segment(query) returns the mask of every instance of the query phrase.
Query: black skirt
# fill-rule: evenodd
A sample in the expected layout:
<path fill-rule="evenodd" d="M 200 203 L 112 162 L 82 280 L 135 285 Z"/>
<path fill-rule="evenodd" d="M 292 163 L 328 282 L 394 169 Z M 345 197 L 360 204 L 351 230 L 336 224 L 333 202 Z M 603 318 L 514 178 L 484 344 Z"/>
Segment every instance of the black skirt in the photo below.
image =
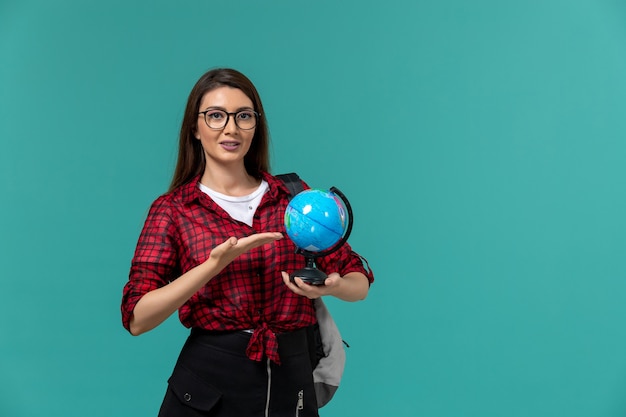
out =
<path fill-rule="evenodd" d="M 318 417 L 307 334 L 307 329 L 277 335 L 281 364 L 277 365 L 266 358 L 260 362 L 250 360 L 245 353 L 251 334 L 246 332 L 212 332 L 194 329 L 185 344 L 169 381 L 167 391 L 159 413 L 160 417 Z"/>

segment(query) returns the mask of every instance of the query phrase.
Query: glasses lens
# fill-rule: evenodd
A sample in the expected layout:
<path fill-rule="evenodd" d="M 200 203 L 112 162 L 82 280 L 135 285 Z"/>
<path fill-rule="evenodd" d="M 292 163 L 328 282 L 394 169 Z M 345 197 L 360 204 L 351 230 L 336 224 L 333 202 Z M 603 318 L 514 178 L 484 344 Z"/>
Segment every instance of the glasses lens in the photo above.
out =
<path fill-rule="evenodd" d="M 235 119 L 236 123 L 239 128 L 246 130 L 253 129 L 256 125 L 257 120 L 255 111 L 245 111 L 241 111 L 235 114 Z"/>
<path fill-rule="evenodd" d="M 226 124 L 228 116 L 226 112 L 219 110 L 210 110 L 205 113 L 205 121 L 209 127 L 215 129 L 219 129 L 223 128 Z"/>

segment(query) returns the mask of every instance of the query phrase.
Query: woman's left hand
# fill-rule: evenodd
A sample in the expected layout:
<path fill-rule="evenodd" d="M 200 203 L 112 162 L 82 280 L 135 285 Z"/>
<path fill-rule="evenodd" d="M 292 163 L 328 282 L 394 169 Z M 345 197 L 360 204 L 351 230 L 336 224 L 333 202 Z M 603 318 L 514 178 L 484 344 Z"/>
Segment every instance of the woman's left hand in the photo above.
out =
<path fill-rule="evenodd" d="M 290 281 L 289 274 L 283 271 L 282 275 L 284 283 L 290 290 L 299 295 L 312 299 L 327 295 L 332 295 L 346 301 L 355 301 L 365 299 L 369 288 L 369 283 L 366 276 L 357 272 L 349 273 L 342 278 L 337 272 L 329 274 L 323 285 L 314 285 L 308 284 L 298 277 L 295 277 L 294 282 Z"/>
<path fill-rule="evenodd" d="M 300 277 L 296 277 L 293 283 L 290 279 L 290 275 L 285 272 L 282 272 L 282 276 L 285 283 L 290 290 L 299 295 L 307 297 L 310 299 L 315 299 L 325 295 L 332 295 L 335 288 L 340 285 L 341 276 L 337 273 L 331 273 L 324 282 L 324 285 L 314 285 L 306 283 Z"/>

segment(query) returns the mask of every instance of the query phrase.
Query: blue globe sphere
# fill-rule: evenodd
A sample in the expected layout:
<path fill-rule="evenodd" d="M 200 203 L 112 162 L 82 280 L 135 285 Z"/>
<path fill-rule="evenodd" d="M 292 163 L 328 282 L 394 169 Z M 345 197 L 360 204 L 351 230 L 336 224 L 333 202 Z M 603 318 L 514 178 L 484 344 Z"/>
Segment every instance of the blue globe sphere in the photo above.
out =
<path fill-rule="evenodd" d="M 340 241 L 347 229 L 349 220 L 347 211 L 343 201 L 335 194 L 329 191 L 314 189 L 302 191 L 291 200 L 285 212 L 284 221 L 286 233 L 298 248 L 311 252 L 320 252 L 331 248 Z"/>

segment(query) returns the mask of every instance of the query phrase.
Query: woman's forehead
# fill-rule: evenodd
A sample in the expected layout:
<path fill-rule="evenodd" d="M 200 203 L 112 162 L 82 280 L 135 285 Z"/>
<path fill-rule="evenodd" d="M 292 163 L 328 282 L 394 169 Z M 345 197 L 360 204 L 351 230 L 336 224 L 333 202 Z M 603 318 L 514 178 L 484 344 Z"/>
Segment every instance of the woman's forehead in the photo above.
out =
<path fill-rule="evenodd" d="M 214 107 L 212 106 L 225 108 L 230 110 L 230 108 L 237 109 L 245 107 L 253 108 L 253 102 L 243 91 L 237 88 L 227 86 L 223 86 L 209 91 L 204 94 L 201 100 L 200 105 L 201 108 Z"/>

